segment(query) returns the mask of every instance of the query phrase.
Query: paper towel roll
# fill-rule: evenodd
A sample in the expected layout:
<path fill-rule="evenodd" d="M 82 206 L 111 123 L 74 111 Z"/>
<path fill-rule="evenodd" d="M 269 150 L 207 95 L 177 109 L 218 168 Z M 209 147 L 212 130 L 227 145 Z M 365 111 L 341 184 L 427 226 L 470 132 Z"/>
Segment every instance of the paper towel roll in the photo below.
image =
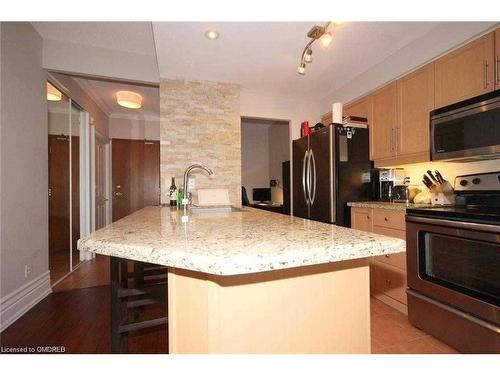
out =
<path fill-rule="evenodd" d="M 333 103 L 332 110 L 332 122 L 336 124 L 342 124 L 343 120 L 342 122 L 343 104 L 341 103 Z"/>

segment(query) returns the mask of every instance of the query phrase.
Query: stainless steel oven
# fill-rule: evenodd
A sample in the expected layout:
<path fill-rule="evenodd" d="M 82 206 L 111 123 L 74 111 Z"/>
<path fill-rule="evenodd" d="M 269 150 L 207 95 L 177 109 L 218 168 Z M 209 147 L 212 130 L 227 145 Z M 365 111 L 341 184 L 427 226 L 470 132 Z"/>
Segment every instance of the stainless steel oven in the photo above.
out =
<path fill-rule="evenodd" d="M 456 206 L 408 209 L 406 218 L 408 318 L 411 323 L 463 352 L 476 353 L 500 353 L 500 172 L 456 177 L 455 187 L 460 199 L 465 199 L 464 205 Z M 474 191 L 470 185 L 476 186 Z"/>
<path fill-rule="evenodd" d="M 432 160 L 456 160 L 469 161 L 485 159 L 500 158 L 500 89 L 471 99 L 432 111 L 430 120 L 431 152 Z"/>

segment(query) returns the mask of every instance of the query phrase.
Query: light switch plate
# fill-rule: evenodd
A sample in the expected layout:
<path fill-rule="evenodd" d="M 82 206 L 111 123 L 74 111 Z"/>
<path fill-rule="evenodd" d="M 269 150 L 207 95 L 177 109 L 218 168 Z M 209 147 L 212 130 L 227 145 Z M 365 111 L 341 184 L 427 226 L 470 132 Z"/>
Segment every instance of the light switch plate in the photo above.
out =
<path fill-rule="evenodd" d="M 188 189 L 195 189 L 196 181 L 197 180 L 193 177 L 189 177 L 191 178 L 188 178 Z"/>

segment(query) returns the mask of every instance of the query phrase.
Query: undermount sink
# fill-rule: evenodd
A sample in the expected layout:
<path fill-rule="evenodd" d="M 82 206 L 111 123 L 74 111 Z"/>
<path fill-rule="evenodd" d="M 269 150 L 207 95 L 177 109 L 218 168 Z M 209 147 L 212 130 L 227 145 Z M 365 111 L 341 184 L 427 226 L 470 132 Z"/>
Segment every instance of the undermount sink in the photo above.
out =
<path fill-rule="evenodd" d="M 241 212 L 246 212 L 242 209 L 237 207 L 231 206 L 193 206 L 190 208 L 190 212 L 194 214 L 211 214 L 220 213 Z"/>

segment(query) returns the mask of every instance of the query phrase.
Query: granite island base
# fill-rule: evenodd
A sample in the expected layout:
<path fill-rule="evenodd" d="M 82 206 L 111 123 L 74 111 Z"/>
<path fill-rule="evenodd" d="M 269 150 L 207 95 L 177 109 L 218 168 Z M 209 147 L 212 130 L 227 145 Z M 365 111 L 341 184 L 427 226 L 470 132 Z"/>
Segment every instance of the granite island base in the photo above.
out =
<path fill-rule="evenodd" d="M 405 242 L 400 239 L 248 208 L 238 212 L 211 214 L 196 214 L 173 210 L 166 207 L 148 207 L 110 225 L 79 241 L 79 249 L 120 258 L 168 266 L 168 303 L 169 353 L 370 353 L 369 275 L 368 260 L 372 256 L 405 252 Z"/>

